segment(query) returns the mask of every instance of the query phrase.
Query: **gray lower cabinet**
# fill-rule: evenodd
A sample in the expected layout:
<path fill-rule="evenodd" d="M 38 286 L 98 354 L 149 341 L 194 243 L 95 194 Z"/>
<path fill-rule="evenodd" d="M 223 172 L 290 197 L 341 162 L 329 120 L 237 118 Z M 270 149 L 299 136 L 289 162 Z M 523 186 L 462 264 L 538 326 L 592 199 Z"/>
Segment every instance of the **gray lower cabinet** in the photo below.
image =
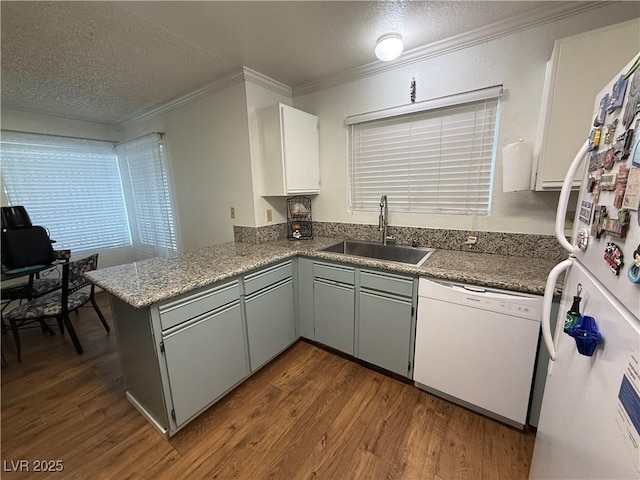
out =
<path fill-rule="evenodd" d="M 359 294 L 358 349 L 358 358 L 404 376 L 408 376 L 410 368 L 411 342 L 412 307 L 411 299 L 402 298 L 362 289 Z"/>
<path fill-rule="evenodd" d="M 176 328 L 163 332 L 163 340 L 166 365 L 176 425 L 178 428 L 249 375 L 249 370 L 246 362 L 245 343 L 240 303 L 237 299 L 232 303 L 192 319 Z"/>
<path fill-rule="evenodd" d="M 293 279 L 289 278 L 265 288 L 245 297 L 245 304 L 251 371 L 254 372 L 293 343 L 296 339 L 295 329 L 293 287 Z"/>
<path fill-rule="evenodd" d="M 355 303 L 354 286 L 317 278 L 314 282 L 314 304 L 315 340 L 326 345 L 351 355 L 354 353 L 354 321 Z"/>
<path fill-rule="evenodd" d="M 129 401 L 163 434 L 172 435 L 229 391 L 248 377 L 250 371 L 246 331 L 241 300 L 241 286 L 237 278 L 196 290 L 145 308 L 136 308 L 112 297 L 112 310 Z"/>
<path fill-rule="evenodd" d="M 415 305 L 417 297 L 417 284 L 414 277 L 398 274 L 358 268 L 342 264 L 313 261 L 313 315 L 308 318 L 314 325 L 314 340 L 377 366 L 411 379 L 415 337 Z M 300 305 L 309 304 L 309 292 L 300 288 Z M 312 276 L 308 264 L 304 271 L 307 277 Z"/>
<path fill-rule="evenodd" d="M 406 366 L 412 361 L 415 325 L 413 310 L 417 293 L 414 279 L 405 276 L 356 268 L 349 265 L 304 259 L 295 276 L 296 261 L 287 260 L 237 278 L 199 289 L 149 307 L 137 309 L 113 297 L 112 307 L 127 390 L 127 398 L 163 434 L 173 435 L 196 416 L 294 342 L 301 335 L 394 372 L 411 377 L 412 370 Z M 296 304 L 301 321 L 299 333 L 296 326 Z M 296 276 L 300 287 L 295 289 Z"/>
<path fill-rule="evenodd" d="M 411 378 L 415 338 L 415 305 L 417 293 L 417 285 L 414 277 L 362 269 L 359 273 L 357 328 L 357 357 L 363 360 L 409 378 Z"/>

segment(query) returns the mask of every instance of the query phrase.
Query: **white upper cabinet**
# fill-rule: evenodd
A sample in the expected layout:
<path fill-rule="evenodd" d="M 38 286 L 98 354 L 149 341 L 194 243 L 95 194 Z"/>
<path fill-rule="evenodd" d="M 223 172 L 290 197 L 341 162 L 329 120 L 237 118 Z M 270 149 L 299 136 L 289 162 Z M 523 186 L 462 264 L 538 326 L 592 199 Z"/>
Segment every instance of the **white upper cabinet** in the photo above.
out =
<path fill-rule="evenodd" d="M 258 115 L 261 134 L 261 162 L 262 196 L 282 196 L 302 194 L 317 194 L 319 190 L 319 154 L 318 117 L 283 104 L 279 104 L 259 110 Z"/>
<path fill-rule="evenodd" d="M 536 146 L 537 167 L 532 178 L 532 189 L 539 191 L 559 190 L 572 160 L 589 135 L 593 121 L 593 115 L 596 97 L 601 90 L 633 57 L 638 55 L 640 32 L 640 19 L 630 21 L 570 37 L 556 40 L 552 55 L 548 63 L 543 94 Z M 576 177 L 574 188 L 578 187 L 579 182 L 582 177 L 583 169 Z"/>

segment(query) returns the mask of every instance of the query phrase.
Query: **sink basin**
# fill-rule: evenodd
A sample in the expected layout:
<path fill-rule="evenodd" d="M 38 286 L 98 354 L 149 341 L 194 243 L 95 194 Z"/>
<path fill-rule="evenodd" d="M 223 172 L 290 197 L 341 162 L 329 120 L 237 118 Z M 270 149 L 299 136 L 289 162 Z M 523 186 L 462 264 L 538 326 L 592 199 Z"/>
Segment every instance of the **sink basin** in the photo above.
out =
<path fill-rule="evenodd" d="M 379 243 L 355 241 L 344 241 L 323 249 L 323 251 L 370 258 L 415 266 L 421 266 L 435 250 L 430 248 L 402 246 L 398 245 L 383 245 Z"/>

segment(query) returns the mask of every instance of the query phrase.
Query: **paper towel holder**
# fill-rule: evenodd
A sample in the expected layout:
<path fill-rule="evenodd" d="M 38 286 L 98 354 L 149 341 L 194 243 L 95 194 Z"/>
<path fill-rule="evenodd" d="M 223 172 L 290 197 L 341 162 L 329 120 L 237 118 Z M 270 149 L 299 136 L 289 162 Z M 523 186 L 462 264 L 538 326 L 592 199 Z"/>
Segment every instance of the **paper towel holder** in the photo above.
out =
<path fill-rule="evenodd" d="M 531 142 L 525 142 L 523 137 L 517 142 L 505 145 L 502 150 L 503 184 L 503 192 L 508 192 L 527 191 L 531 189 L 531 173 L 533 158 L 533 146 Z"/>

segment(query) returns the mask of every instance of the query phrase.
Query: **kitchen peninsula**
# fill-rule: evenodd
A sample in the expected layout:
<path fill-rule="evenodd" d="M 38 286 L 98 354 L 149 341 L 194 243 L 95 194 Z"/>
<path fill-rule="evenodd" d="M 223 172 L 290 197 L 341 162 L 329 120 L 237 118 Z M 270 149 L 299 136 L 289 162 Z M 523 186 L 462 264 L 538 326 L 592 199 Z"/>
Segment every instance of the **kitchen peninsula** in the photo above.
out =
<path fill-rule="evenodd" d="M 341 278 L 351 278 L 352 288 L 359 288 L 360 277 L 385 283 L 394 298 L 404 294 L 410 309 L 410 322 L 405 327 L 415 329 L 415 306 L 418 276 L 541 295 L 544 291 L 547 274 L 555 264 L 555 260 L 452 250 L 438 250 L 420 267 L 322 251 L 342 239 L 336 238 L 318 238 L 308 241 L 292 242 L 281 240 L 259 244 L 235 242 L 212 246 L 174 256 L 155 258 L 87 273 L 92 281 L 112 295 L 112 307 L 129 400 L 162 434 L 172 435 L 302 336 L 313 340 L 313 300 L 308 298 L 308 284 L 313 281 L 314 269 L 330 270 Z M 407 346 L 410 364 L 413 354 L 413 338 Z M 411 378 L 411 368 L 400 373 Z"/>

